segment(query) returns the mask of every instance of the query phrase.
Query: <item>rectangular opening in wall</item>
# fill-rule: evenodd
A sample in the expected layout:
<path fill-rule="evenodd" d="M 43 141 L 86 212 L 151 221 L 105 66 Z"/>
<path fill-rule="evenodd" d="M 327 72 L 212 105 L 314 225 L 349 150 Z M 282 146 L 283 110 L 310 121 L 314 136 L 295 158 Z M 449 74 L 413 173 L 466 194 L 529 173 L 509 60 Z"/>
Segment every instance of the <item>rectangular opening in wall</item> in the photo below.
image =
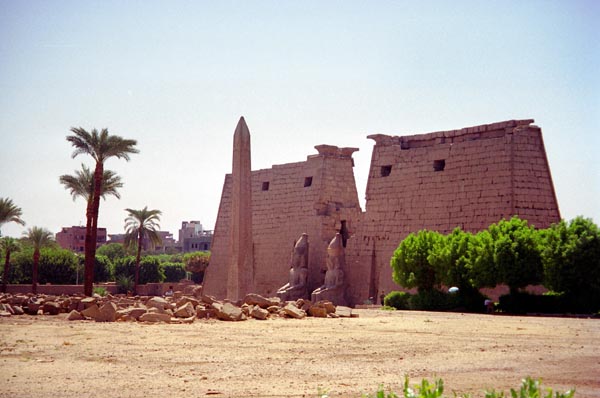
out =
<path fill-rule="evenodd" d="M 308 187 L 312 185 L 312 181 L 313 177 L 311 176 L 309 177 L 305 177 L 304 182 L 304 187 Z"/>
<path fill-rule="evenodd" d="M 386 177 L 390 175 L 391 174 L 392 166 L 393 165 L 384 165 L 386 166 L 381 166 L 381 175 L 382 177 Z"/>
<path fill-rule="evenodd" d="M 268 191 L 269 189 L 269 181 L 266 181 L 262 183 L 262 191 Z"/>
<path fill-rule="evenodd" d="M 435 171 L 443 171 L 445 167 L 445 159 L 441 159 L 443 160 L 434 160 L 433 165 L 434 172 Z"/>

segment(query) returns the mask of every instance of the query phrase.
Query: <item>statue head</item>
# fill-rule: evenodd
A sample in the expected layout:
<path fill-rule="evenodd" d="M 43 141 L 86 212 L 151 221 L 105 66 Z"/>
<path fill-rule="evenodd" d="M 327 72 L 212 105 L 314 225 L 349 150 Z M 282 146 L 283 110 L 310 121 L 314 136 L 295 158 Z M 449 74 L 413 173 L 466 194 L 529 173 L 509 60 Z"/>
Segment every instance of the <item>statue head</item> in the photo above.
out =
<path fill-rule="evenodd" d="M 343 244 L 342 237 L 340 233 L 336 233 L 335 237 L 331 241 L 327 249 L 327 264 L 328 268 L 333 269 L 339 268 L 343 266 L 344 258 L 344 249 Z"/>
<path fill-rule="evenodd" d="M 300 237 L 296 242 L 292 254 L 291 263 L 292 267 L 308 267 L 308 234 L 304 233 Z"/>

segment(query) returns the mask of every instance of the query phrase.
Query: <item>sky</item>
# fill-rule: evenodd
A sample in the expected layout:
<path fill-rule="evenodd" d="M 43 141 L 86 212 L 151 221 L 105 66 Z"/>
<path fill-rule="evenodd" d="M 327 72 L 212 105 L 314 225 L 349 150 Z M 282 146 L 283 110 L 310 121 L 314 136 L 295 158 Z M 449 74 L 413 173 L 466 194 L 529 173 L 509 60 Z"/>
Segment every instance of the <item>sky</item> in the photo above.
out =
<path fill-rule="evenodd" d="M 200 220 L 206 230 L 214 228 L 225 174 L 231 171 L 233 133 L 240 116 L 244 116 L 251 132 L 253 170 L 305 160 L 320 143 L 361 149 L 355 155 L 355 176 L 362 208 L 373 142 L 365 137 L 371 134 L 406 135 L 459 128 L 513 119 L 532 119 L 541 127 L 562 218 L 569 220 L 580 215 L 600 221 L 600 1 L 210 1 L 26 1 L 0 0 L 0 197 L 8 197 L 22 209 L 25 228 L 12 222 L 2 226 L 1 235 L 19 237 L 28 227 L 39 226 L 58 233 L 63 226 L 85 225 L 85 202 L 73 199 L 58 181 L 60 175 L 73 174 L 84 163 L 93 166 L 90 156 L 71 157 L 73 149 L 66 140 L 72 127 L 108 129 L 111 134 L 137 140 L 139 152 L 128 161 L 110 158 L 104 166 L 118 173 L 124 181 L 120 201 L 112 196 L 101 202 L 99 222 L 110 234 L 123 233 L 126 208 L 162 210 L 161 229 L 177 234 L 182 221 Z"/>

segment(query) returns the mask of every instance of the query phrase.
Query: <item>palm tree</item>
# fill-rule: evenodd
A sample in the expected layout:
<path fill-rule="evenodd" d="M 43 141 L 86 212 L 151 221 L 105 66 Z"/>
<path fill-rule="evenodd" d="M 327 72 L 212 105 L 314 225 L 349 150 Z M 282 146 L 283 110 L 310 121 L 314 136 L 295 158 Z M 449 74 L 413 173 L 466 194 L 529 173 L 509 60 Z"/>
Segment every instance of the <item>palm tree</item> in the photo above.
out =
<path fill-rule="evenodd" d="M 102 188 L 104 173 L 104 161 L 112 157 L 121 158 L 129 160 L 129 154 L 140 152 L 135 147 L 138 141 L 121 138 L 123 137 L 108 134 L 108 129 L 102 129 L 100 133 L 94 128 L 90 133 L 80 127 L 78 128 L 71 128 L 72 135 L 65 138 L 71 143 L 75 149 L 72 155 L 73 158 L 80 154 L 88 154 L 96 161 L 93 178 L 93 192 L 91 204 L 87 206 L 86 213 L 85 261 L 84 274 L 85 274 L 84 287 L 84 294 L 88 296 L 92 296 L 93 286 L 93 271 L 95 258 L 100 197 L 105 193 Z"/>
<path fill-rule="evenodd" d="M 11 198 L 0 198 L 0 226 L 8 222 L 15 222 L 22 225 L 25 225 L 25 222 L 20 218 L 22 214 L 22 210 L 12 202 Z"/>
<path fill-rule="evenodd" d="M 0 240 L 0 249 L 4 250 L 5 257 L 5 261 L 3 274 L 2 285 L 2 293 L 6 293 L 6 289 L 8 281 L 9 274 L 10 260 L 11 253 L 14 252 L 19 251 L 21 247 L 18 240 L 14 238 L 10 237 L 5 237 Z"/>
<path fill-rule="evenodd" d="M 64 185 L 65 189 L 69 190 L 74 200 L 78 197 L 82 197 L 86 201 L 88 210 L 91 208 L 93 200 L 93 195 L 94 185 L 93 174 L 88 167 L 82 164 L 82 170 L 76 170 L 74 175 L 61 175 L 59 178 L 60 183 Z M 108 170 L 104 170 L 103 177 L 101 197 L 105 200 L 107 195 L 112 195 L 120 199 L 120 195 L 117 189 L 123 187 L 123 184 L 120 177 L 114 171 Z"/>
<path fill-rule="evenodd" d="M 125 245 L 131 247 L 137 246 L 136 264 L 134 286 L 134 293 L 137 294 L 137 289 L 139 281 L 139 273 L 141 252 L 144 238 L 147 237 L 150 241 L 150 245 L 161 244 L 161 239 L 157 232 L 160 227 L 158 223 L 160 220 L 161 211 L 157 210 L 148 210 L 146 205 L 143 210 L 125 209 L 129 214 L 125 221 L 125 228 L 126 232 L 125 241 Z"/>
<path fill-rule="evenodd" d="M 37 293 L 37 287 L 38 271 L 40 255 L 40 249 L 45 246 L 48 246 L 54 239 L 54 234 L 50 231 L 44 228 L 34 226 L 34 227 L 28 229 L 28 231 L 24 233 L 26 241 L 32 244 L 34 248 L 33 259 L 32 282 L 32 293 L 35 294 Z"/>

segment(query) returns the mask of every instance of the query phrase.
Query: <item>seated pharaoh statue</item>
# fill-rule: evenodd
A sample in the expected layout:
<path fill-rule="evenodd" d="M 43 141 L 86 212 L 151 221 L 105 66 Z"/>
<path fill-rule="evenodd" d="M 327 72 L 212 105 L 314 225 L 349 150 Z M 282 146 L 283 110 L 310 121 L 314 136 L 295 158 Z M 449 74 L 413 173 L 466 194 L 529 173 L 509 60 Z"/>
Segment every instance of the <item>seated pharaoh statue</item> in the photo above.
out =
<path fill-rule="evenodd" d="M 336 305 L 345 305 L 344 291 L 345 287 L 344 282 L 344 273 L 342 269 L 345 264 L 345 257 L 341 234 L 337 233 L 327 248 L 327 258 L 326 262 L 327 268 L 323 285 L 312 292 L 311 297 L 312 302 L 317 302 L 322 300 L 326 300 L 330 301 Z"/>
<path fill-rule="evenodd" d="M 308 241 L 308 235 L 304 232 L 295 244 L 292 252 L 288 283 L 281 287 L 277 292 L 277 296 L 283 301 L 292 301 L 301 298 L 306 298 L 308 295 L 307 283 L 308 267 L 308 250 L 309 246 Z"/>

